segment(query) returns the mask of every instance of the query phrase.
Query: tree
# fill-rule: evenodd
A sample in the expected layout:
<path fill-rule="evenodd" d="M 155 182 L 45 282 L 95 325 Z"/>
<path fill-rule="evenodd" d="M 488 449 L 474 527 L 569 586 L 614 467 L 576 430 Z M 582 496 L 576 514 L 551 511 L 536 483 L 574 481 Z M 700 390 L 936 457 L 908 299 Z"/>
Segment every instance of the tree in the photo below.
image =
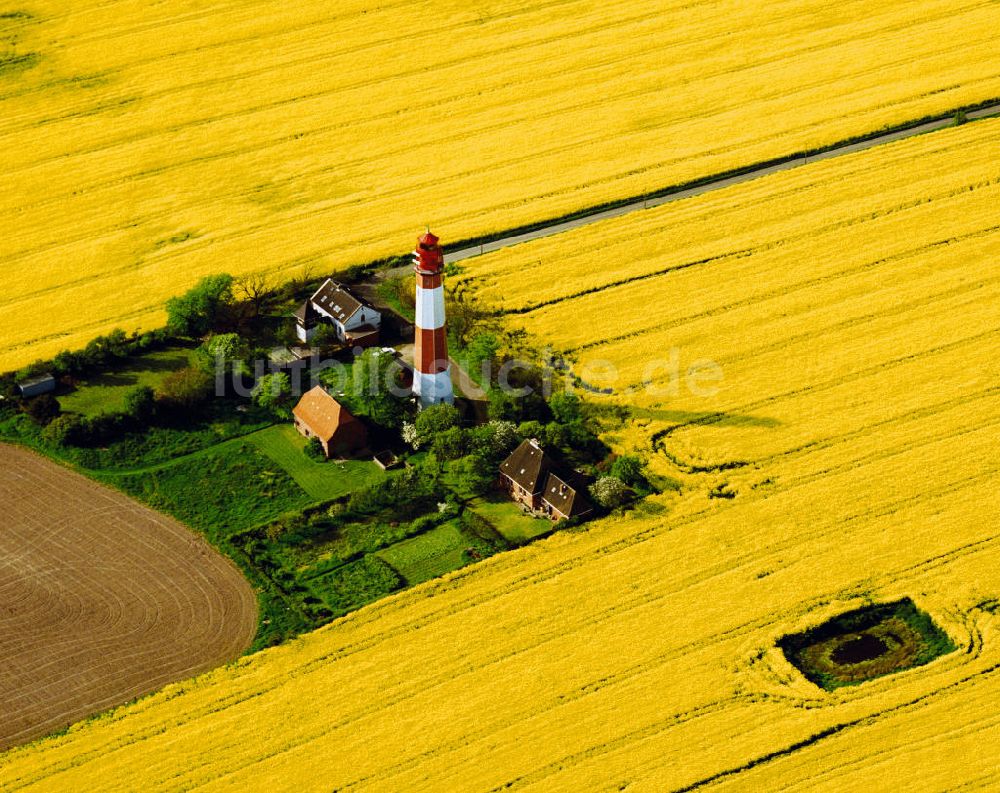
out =
<path fill-rule="evenodd" d="M 249 355 L 248 344 L 237 332 L 212 335 L 202 346 L 201 351 L 205 370 L 213 372 L 220 371 L 234 371 L 243 375 L 249 371 L 244 361 Z"/>
<path fill-rule="evenodd" d="M 125 359 L 131 352 L 131 341 L 126 333 L 120 328 L 116 328 L 104 336 L 99 336 L 91 340 L 76 357 L 76 368 L 101 367 L 115 360 Z M 64 358 L 61 363 L 65 365 L 69 362 Z"/>
<path fill-rule="evenodd" d="M 124 413 L 140 422 L 148 422 L 152 417 L 155 410 L 155 392 L 150 386 L 136 386 L 128 390 L 124 397 Z"/>
<path fill-rule="evenodd" d="M 303 450 L 306 456 L 316 461 L 322 462 L 326 462 L 326 456 L 321 442 L 316 438 L 310 438 Z"/>
<path fill-rule="evenodd" d="M 532 420 L 523 422 L 518 426 L 517 433 L 523 439 L 537 439 L 543 443 L 545 439 L 545 427 L 538 421 Z"/>
<path fill-rule="evenodd" d="M 85 429 L 83 420 L 75 414 L 63 414 L 54 419 L 41 431 L 41 436 L 44 441 L 56 446 L 77 445 L 82 441 Z"/>
<path fill-rule="evenodd" d="M 254 386 L 251 392 L 254 403 L 261 407 L 283 415 L 288 413 L 288 407 L 291 397 L 291 383 L 289 374 L 282 372 L 263 375 Z"/>
<path fill-rule="evenodd" d="M 474 331 L 490 315 L 472 294 L 460 285 L 446 296 L 446 311 L 450 331 L 462 345 L 467 344 Z"/>
<path fill-rule="evenodd" d="M 590 493 L 595 502 L 606 509 L 614 509 L 627 503 L 630 497 L 630 492 L 626 485 L 619 478 L 612 476 L 605 476 L 598 479 L 590 488 Z"/>
<path fill-rule="evenodd" d="M 202 369 L 194 367 L 187 367 L 171 373 L 165 377 L 161 383 L 157 392 L 158 398 L 176 407 L 187 409 L 194 408 L 206 401 L 212 395 L 215 382 L 213 377 Z"/>
<path fill-rule="evenodd" d="M 436 485 L 440 480 L 443 474 L 443 468 L 440 461 L 433 451 L 429 451 L 419 465 L 420 474 L 428 481 Z"/>
<path fill-rule="evenodd" d="M 517 368 L 507 373 L 501 372 L 501 385 L 489 391 L 488 398 L 489 402 L 488 411 L 490 419 L 507 420 L 519 422 L 531 419 L 547 420 L 550 414 L 548 407 L 540 391 L 542 384 L 537 378 L 537 370 L 524 370 Z"/>
<path fill-rule="evenodd" d="M 555 420 L 562 424 L 568 424 L 580 419 L 581 413 L 581 402 L 580 397 L 575 394 L 570 392 L 558 391 L 549 400 L 549 407 Z"/>
<path fill-rule="evenodd" d="M 130 339 L 124 330 L 120 328 L 115 328 L 106 335 L 95 340 L 105 349 L 107 358 L 118 359 L 123 359 L 129 356 L 131 351 Z"/>
<path fill-rule="evenodd" d="M 353 397 L 363 405 L 368 416 L 377 423 L 387 427 L 398 427 L 402 419 L 402 404 L 399 396 L 395 393 L 401 370 L 394 356 L 380 348 L 369 348 L 355 359 L 351 388 Z"/>
<path fill-rule="evenodd" d="M 546 445 L 556 448 L 565 448 L 571 445 L 569 442 L 569 434 L 566 430 L 565 426 L 555 421 L 545 424 L 541 437 Z"/>
<path fill-rule="evenodd" d="M 328 323 L 323 322 L 316 327 L 310 342 L 313 345 L 320 348 L 324 348 L 335 345 L 340 344 L 340 339 L 334 326 Z"/>
<path fill-rule="evenodd" d="M 612 476 L 616 477 L 629 486 L 634 486 L 642 484 L 645 480 L 643 472 L 643 465 L 639 458 L 631 455 L 623 455 L 616 458 L 613 463 L 610 472 Z"/>
<path fill-rule="evenodd" d="M 35 424 L 42 426 L 48 425 L 53 420 L 60 415 L 61 409 L 58 400 L 50 394 L 44 394 L 27 400 L 22 405 L 23 410 Z"/>
<path fill-rule="evenodd" d="M 471 454 L 464 457 L 452 465 L 451 472 L 459 490 L 475 495 L 481 495 L 490 490 L 497 478 L 497 470 L 491 461 L 477 454 Z"/>
<path fill-rule="evenodd" d="M 521 413 L 520 406 L 516 397 L 512 394 L 498 388 L 494 388 L 488 392 L 488 415 L 491 420 L 502 420 L 519 421 Z"/>
<path fill-rule="evenodd" d="M 212 336 L 205 344 L 205 349 L 214 357 L 220 357 L 226 361 L 233 361 L 243 358 L 247 353 L 247 346 L 244 340 L 238 333 L 225 333 Z"/>
<path fill-rule="evenodd" d="M 415 306 L 415 292 L 412 277 L 393 276 L 380 283 L 378 287 L 379 294 L 390 302 L 394 302 L 405 309 L 412 310 Z"/>
<path fill-rule="evenodd" d="M 495 373 L 497 355 L 500 348 L 500 344 L 497 338 L 493 333 L 481 332 L 473 336 L 467 348 L 471 371 L 484 374 L 484 383 L 492 380 Z"/>
<path fill-rule="evenodd" d="M 58 375 L 71 374 L 78 374 L 80 370 L 78 356 L 74 353 L 68 350 L 63 350 L 56 355 L 52 361 L 51 368 L 54 374 Z"/>
<path fill-rule="evenodd" d="M 0 412 L 2 412 L 10 406 L 16 398 L 19 392 L 15 375 L 10 372 L 5 374 L 0 374 L 0 398 Z"/>
<path fill-rule="evenodd" d="M 434 434 L 432 438 L 432 450 L 440 460 L 456 460 L 465 455 L 468 447 L 466 433 L 459 427 L 453 426 L 445 430 Z"/>
<path fill-rule="evenodd" d="M 404 421 L 402 425 L 401 436 L 403 441 L 416 451 L 420 448 L 422 444 L 415 424 Z"/>
<path fill-rule="evenodd" d="M 441 403 L 425 407 L 417 416 L 415 422 L 417 433 L 423 443 L 431 443 L 436 435 L 457 426 L 459 422 L 460 416 L 458 409 L 445 403 Z"/>
<path fill-rule="evenodd" d="M 233 284 L 233 292 L 235 297 L 247 306 L 253 319 L 258 319 L 274 296 L 274 287 L 265 273 L 255 273 L 242 276 L 235 280 Z"/>
<path fill-rule="evenodd" d="M 233 276 L 224 273 L 204 277 L 191 289 L 183 295 L 171 298 L 167 301 L 168 329 L 175 334 L 195 337 L 204 335 L 215 327 L 224 309 L 231 305 L 233 298 Z"/>
<path fill-rule="evenodd" d="M 476 453 L 491 460 L 498 461 L 510 453 L 520 440 L 517 433 L 517 427 L 512 422 L 500 420 L 493 420 L 484 425 L 475 428 L 472 432 L 472 444 Z"/>

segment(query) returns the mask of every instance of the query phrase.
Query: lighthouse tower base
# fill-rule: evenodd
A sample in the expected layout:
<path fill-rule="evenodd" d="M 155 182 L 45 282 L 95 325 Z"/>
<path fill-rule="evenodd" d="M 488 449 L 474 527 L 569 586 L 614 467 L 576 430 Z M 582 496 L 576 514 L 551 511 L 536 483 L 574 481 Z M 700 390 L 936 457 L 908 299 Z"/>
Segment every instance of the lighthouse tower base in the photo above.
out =
<path fill-rule="evenodd" d="M 450 370 L 450 366 L 444 371 L 432 374 L 418 371 L 414 371 L 413 394 L 418 397 L 421 408 L 440 403 L 453 404 L 454 400 Z"/>

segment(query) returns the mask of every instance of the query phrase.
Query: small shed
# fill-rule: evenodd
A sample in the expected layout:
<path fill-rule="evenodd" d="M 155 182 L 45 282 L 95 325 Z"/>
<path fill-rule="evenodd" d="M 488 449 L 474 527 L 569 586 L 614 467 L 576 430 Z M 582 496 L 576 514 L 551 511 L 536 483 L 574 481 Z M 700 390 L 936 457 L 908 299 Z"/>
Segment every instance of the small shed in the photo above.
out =
<path fill-rule="evenodd" d="M 397 455 L 390 450 L 383 450 L 373 455 L 373 461 L 383 470 L 388 470 L 400 467 L 401 463 Z"/>
<path fill-rule="evenodd" d="M 54 376 L 50 374 L 47 374 L 26 380 L 18 384 L 19 391 L 22 397 L 27 398 L 36 396 L 54 391 L 56 387 L 56 381 Z"/>

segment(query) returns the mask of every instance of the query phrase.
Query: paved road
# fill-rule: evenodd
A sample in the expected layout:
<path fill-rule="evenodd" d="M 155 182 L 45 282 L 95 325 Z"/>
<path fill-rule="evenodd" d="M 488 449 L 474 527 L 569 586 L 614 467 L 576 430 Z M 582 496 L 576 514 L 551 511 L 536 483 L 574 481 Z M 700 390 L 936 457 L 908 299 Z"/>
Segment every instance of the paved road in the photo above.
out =
<path fill-rule="evenodd" d="M 870 139 L 837 147 L 815 155 L 791 159 L 782 163 L 756 169 L 740 175 L 722 178 L 656 198 L 646 199 L 565 221 L 558 222 L 529 232 L 504 237 L 491 242 L 446 252 L 445 259 L 449 264 L 525 242 L 554 235 L 604 220 L 706 193 L 759 178 L 770 174 L 797 168 L 812 162 L 833 158 L 949 127 L 953 124 L 953 118 L 949 117 L 877 136 Z M 1000 115 L 1000 103 L 967 113 L 967 119 L 973 120 Z M 412 270 L 408 265 L 385 272 L 384 277 L 407 274 Z"/>

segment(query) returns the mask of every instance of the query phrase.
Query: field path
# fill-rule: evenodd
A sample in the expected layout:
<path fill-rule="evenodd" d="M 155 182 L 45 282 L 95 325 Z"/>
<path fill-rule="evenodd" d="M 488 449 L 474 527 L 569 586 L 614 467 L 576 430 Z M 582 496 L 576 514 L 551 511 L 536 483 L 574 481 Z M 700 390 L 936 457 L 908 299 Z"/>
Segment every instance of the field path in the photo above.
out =
<path fill-rule="evenodd" d="M 954 122 L 951 116 L 884 133 L 857 142 L 840 144 L 810 156 L 791 156 L 772 163 L 753 168 L 737 175 L 710 177 L 696 186 L 669 188 L 654 197 L 639 199 L 608 209 L 586 212 L 569 220 L 557 220 L 522 233 L 515 233 L 481 244 L 473 245 L 446 252 L 445 259 L 447 263 L 453 263 L 533 240 L 552 236 L 601 221 L 707 193 L 820 161 L 862 151 L 886 144 L 951 127 Z M 1000 114 L 1000 102 L 968 113 L 967 117 L 971 122 Z M 405 275 L 413 268 L 407 265 L 386 272 L 386 277 Z"/>
<path fill-rule="evenodd" d="M 88 716 L 222 664 L 244 652 L 257 630 L 257 607 L 254 592 L 234 566 L 183 525 L 29 451 L 0 444 L 0 500 L 7 510 L 0 532 L 0 696 L 0 750 L 42 736 Z"/>

